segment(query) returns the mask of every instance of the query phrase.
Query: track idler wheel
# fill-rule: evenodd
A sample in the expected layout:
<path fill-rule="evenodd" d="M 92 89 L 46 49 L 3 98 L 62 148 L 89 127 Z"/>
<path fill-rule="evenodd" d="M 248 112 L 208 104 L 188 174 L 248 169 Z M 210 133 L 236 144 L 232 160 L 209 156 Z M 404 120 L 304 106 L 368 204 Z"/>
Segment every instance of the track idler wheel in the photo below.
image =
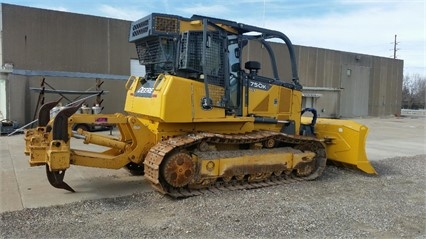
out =
<path fill-rule="evenodd" d="M 193 178 L 195 173 L 194 167 L 194 163 L 191 156 L 186 153 L 179 152 L 172 154 L 166 158 L 162 165 L 162 174 L 165 181 L 170 185 L 177 188 L 186 186 Z"/>
<path fill-rule="evenodd" d="M 313 161 L 308 163 L 303 163 L 296 168 L 296 176 L 298 177 L 302 177 L 307 180 L 311 180 L 315 179 L 320 176 L 323 172 L 326 166 L 327 156 L 326 158 L 326 153 L 324 145 L 319 142 L 311 142 L 311 143 L 303 145 L 296 146 L 295 148 L 303 151 L 310 151 L 315 152 L 316 155 Z"/>
<path fill-rule="evenodd" d="M 71 192 L 75 192 L 75 190 L 71 188 L 68 184 L 63 181 L 65 174 L 65 170 L 59 171 L 53 171 L 55 172 L 50 171 L 49 167 L 46 163 L 46 172 L 48 180 L 51 185 L 56 188 L 63 189 L 67 190 Z"/>

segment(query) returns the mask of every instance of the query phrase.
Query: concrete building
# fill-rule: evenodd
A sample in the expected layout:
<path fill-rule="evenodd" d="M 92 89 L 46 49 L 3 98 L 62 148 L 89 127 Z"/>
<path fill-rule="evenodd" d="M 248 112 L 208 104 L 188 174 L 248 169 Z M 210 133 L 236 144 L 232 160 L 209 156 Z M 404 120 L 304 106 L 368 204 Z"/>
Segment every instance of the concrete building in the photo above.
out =
<path fill-rule="evenodd" d="M 363 54 L 295 45 L 295 50 L 298 61 L 298 69 L 300 80 L 304 88 L 304 106 L 309 107 L 313 106 L 318 109 L 321 117 L 337 117 L 382 116 L 400 114 L 401 107 L 403 69 L 403 60 L 387 58 Z M 287 49 L 281 44 L 274 44 L 273 48 L 276 54 L 277 62 L 285 62 L 279 70 L 284 79 L 290 79 L 290 64 Z M 268 72 L 262 72 L 272 77 L 272 71 L 266 50 L 257 45 L 249 46 L 250 59 L 257 58 L 262 64 L 262 70 Z"/>
<path fill-rule="evenodd" d="M 33 120 L 41 99 L 39 91 L 45 87 L 44 96 L 45 102 L 59 99 L 58 94 L 50 94 L 47 90 L 95 91 L 105 90 L 109 93 L 102 95 L 104 113 L 123 112 L 125 93 L 124 84 L 129 75 L 140 72 L 135 48 L 133 44 L 128 43 L 129 21 L 33 8 L 6 4 L 1 4 L 0 26 L 1 30 L 0 45 L 0 118 L 6 118 L 18 121 L 21 125 Z M 381 116 L 400 113 L 403 70 L 403 61 L 375 56 L 302 46 L 296 46 L 300 79 L 305 88 L 304 106 L 315 106 L 323 117 Z M 264 73 L 268 72 L 268 60 L 262 58 L 264 49 L 255 44 L 251 44 L 244 56 L 261 62 Z M 273 47 L 277 52 L 277 61 L 283 60 L 289 67 L 286 51 L 282 44 L 275 43 Z M 78 95 L 65 94 L 64 104 L 74 100 Z M 288 69 L 284 66 L 280 69 L 280 76 L 286 76 Z M 87 100 L 91 104 L 100 98 Z"/>

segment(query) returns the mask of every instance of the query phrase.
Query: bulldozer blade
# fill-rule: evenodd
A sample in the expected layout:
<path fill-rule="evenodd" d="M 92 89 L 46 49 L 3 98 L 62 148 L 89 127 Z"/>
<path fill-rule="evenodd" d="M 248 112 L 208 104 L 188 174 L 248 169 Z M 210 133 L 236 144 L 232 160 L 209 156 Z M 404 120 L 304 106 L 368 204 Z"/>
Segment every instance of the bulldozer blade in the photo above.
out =
<path fill-rule="evenodd" d="M 46 172 L 48 180 L 51 185 L 56 188 L 63 189 L 67 190 L 71 192 L 75 192 L 75 190 L 68 185 L 68 184 L 63 181 L 65 174 L 65 170 L 57 171 L 52 172 L 52 171 L 49 170 L 49 166 L 47 164 L 46 167 Z"/>
<path fill-rule="evenodd" d="M 365 146 L 368 130 L 367 126 L 358 123 L 350 120 L 326 119 L 318 119 L 315 128 L 315 132 L 317 137 L 324 140 L 326 145 L 327 157 L 334 165 L 357 169 L 369 174 L 378 174 L 367 158 L 366 153 Z"/>
<path fill-rule="evenodd" d="M 61 101 L 63 97 L 62 97 L 55 101 L 49 102 L 42 105 L 39 110 L 38 119 L 38 126 L 43 127 L 44 127 L 49 123 L 50 119 L 50 110 L 52 109 Z"/>

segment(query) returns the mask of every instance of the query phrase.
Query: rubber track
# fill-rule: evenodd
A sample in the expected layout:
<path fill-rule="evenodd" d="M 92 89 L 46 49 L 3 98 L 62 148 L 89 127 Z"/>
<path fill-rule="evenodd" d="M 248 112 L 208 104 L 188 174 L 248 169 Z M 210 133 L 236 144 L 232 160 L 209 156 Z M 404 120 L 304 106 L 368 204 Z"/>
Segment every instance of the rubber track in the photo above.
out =
<path fill-rule="evenodd" d="M 308 137 L 288 135 L 283 133 L 268 131 L 256 131 L 248 134 L 228 134 L 206 133 L 191 134 L 175 137 L 158 143 L 150 149 L 144 162 L 145 166 L 145 176 L 151 183 L 154 188 L 161 193 L 166 194 L 174 198 L 180 198 L 200 195 L 206 192 L 211 192 L 259 188 L 264 187 L 301 181 L 312 180 L 320 176 L 325 168 L 326 164 L 326 158 L 325 147 L 319 140 Z M 163 187 L 160 182 L 160 174 L 159 174 L 161 162 L 168 153 L 174 150 L 181 150 L 199 143 L 203 141 L 210 143 L 221 144 L 249 144 L 261 142 L 271 138 L 286 143 L 295 144 L 297 149 L 299 145 L 304 150 L 308 150 L 316 153 L 316 157 L 318 169 L 314 173 L 304 177 L 287 176 L 284 173 L 279 176 L 273 175 L 267 179 L 259 182 L 233 181 L 226 183 L 222 181 L 218 181 L 213 185 L 207 188 L 197 189 L 192 189 L 187 187 L 183 188 Z"/>

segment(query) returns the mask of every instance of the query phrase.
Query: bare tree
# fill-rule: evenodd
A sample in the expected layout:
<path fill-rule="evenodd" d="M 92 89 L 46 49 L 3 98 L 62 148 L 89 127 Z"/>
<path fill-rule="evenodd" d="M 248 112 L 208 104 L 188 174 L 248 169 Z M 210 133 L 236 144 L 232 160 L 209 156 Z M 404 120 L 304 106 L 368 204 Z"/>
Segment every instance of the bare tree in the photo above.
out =
<path fill-rule="evenodd" d="M 412 109 L 425 109 L 426 93 L 426 77 L 420 76 L 419 74 L 415 74 L 411 76 L 406 75 L 403 80 L 402 99 L 402 106 L 403 108 Z"/>

